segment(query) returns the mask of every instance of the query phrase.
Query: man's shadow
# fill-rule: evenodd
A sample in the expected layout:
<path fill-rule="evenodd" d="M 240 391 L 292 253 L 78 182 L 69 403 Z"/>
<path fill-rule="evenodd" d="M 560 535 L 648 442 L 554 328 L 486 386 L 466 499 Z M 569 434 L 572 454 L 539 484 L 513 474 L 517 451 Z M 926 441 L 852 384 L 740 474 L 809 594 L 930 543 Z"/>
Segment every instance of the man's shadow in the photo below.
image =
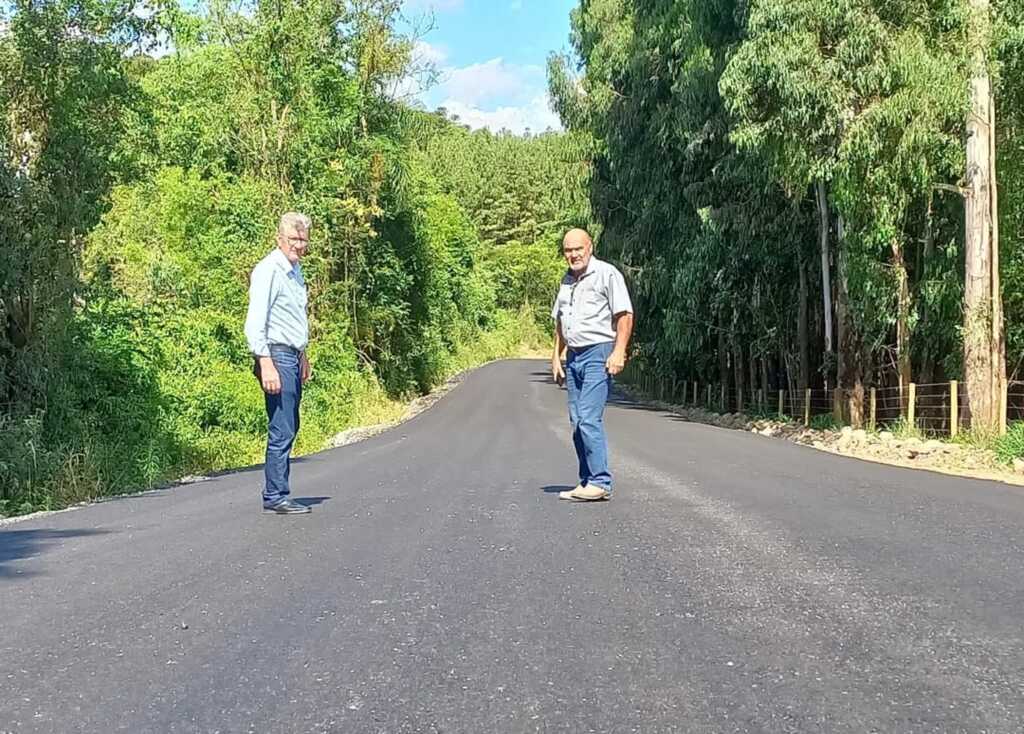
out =
<path fill-rule="evenodd" d="M 319 496 L 315 497 L 297 497 L 293 499 L 295 503 L 308 507 L 314 507 L 322 504 L 330 500 L 332 497 L 324 496 Z"/>
<path fill-rule="evenodd" d="M 557 485 L 548 485 L 541 488 L 544 493 L 551 494 L 556 494 L 560 492 L 573 490 L 575 486 Z"/>

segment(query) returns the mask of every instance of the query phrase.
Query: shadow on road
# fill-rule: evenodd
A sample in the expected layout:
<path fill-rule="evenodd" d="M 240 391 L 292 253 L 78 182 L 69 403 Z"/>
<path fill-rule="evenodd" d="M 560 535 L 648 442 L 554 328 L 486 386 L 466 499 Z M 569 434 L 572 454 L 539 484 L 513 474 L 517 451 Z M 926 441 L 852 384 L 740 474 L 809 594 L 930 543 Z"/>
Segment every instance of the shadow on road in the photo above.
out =
<path fill-rule="evenodd" d="M 558 485 L 550 485 L 542 487 L 542 492 L 550 494 L 556 494 L 563 491 L 568 491 L 574 489 L 574 486 Z"/>
<path fill-rule="evenodd" d="M 640 410 L 650 412 L 659 412 L 669 414 L 667 410 L 655 406 L 640 402 L 632 398 L 618 388 L 613 388 L 613 391 L 608 400 L 608 405 L 634 410 Z"/>
<path fill-rule="evenodd" d="M 298 497 L 293 500 L 298 504 L 308 507 L 314 507 L 322 504 L 332 498 L 328 496 L 320 496 L 316 497 Z"/>
<path fill-rule="evenodd" d="M 0 531 L 0 579 L 26 577 L 31 574 L 25 573 L 16 573 L 11 564 L 20 560 L 41 555 L 50 547 L 59 545 L 61 541 L 72 538 L 107 534 L 112 531 L 92 529 L 56 530 L 48 529 L 37 529 L 33 530 L 16 530 Z"/>

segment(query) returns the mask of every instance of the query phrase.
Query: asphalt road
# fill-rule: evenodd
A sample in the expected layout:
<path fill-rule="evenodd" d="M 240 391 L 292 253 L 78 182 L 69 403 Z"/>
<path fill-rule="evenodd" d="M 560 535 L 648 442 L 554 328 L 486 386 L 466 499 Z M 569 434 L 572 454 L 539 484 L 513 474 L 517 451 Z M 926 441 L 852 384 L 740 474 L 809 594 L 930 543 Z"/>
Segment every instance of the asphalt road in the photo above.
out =
<path fill-rule="evenodd" d="M 563 393 L 546 378 L 545 362 L 511 360 L 480 369 L 427 413 L 370 440 L 301 460 L 293 466 L 293 494 L 317 505 L 310 516 L 280 517 L 260 514 L 259 469 L 0 527 L 0 731 L 27 732 L 1022 732 L 1024 722 L 1024 490 L 862 463 L 772 439 L 693 424 L 621 400 L 607 412 L 617 493 L 608 504 L 573 504 L 556 499 L 575 479 Z"/>

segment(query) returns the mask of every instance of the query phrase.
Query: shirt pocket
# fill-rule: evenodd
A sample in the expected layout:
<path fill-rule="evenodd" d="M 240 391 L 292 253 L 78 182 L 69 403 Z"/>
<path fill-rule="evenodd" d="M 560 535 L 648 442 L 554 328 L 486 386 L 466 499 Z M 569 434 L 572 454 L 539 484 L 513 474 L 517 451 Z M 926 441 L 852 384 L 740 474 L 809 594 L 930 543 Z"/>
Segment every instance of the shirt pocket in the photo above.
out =
<path fill-rule="evenodd" d="M 584 297 L 587 312 L 591 314 L 596 314 L 601 312 L 608 304 L 608 299 L 606 293 L 598 286 L 587 291 Z"/>
<path fill-rule="evenodd" d="M 571 313 L 571 291 L 565 287 L 561 287 L 557 299 L 557 314 L 563 319 Z"/>

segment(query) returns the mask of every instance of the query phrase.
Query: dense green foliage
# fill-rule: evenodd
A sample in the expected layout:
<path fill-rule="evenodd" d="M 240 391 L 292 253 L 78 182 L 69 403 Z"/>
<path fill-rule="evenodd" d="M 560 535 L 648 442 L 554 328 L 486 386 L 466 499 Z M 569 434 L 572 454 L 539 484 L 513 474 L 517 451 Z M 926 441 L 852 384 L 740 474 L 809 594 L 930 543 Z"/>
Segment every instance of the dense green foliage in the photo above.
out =
<path fill-rule="evenodd" d="M 438 114 L 421 117 L 415 128 L 418 148 L 436 178 L 439 189 L 459 201 L 474 224 L 484 249 L 483 258 L 493 276 L 499 305 L 505 309 L 528 306 L 540 327 L 549 328 L 552 286 L 565 270 L 560 254 L 561 238 L 568 228 L 590 226 L 591 217 L 586 190 L 590 172 L 582 137 L 550 133 L 523 137 L 483 130 L 471 132 L 460 126 L 445 123 L 442 109 Z"/>
<path fill-rule="evenodd" d="M 965 174 L 964 142 L 972 58 L 968 0 L 877 1 L 845 0 L 582 0 L 572 17 L 575 59 L 553 56 L 549 68 L 552 92 L 565 125 L 593 147 L 592 203 L 602 227 L 601 246 L 611 253 L 633 283 L 638 308 L 638 357 L 654 373 L 728 384 L 733 390 L 841 386 L 848 392 L 854 417 L 866 386 L 895 384 L 900 376 L 925 383 L 961 377 L 964 201 L 956 191 Z M 1022 6 L 1019 0 L 993 2 L 996 34 L 988 55 L 996 86 L 1003 276 L 1011 372 L 1024 356 L 1024 195 Z M 820 245 L 821 224 L 827 238 L 824 273 Z M 829 345 L 825 326 L 834 324 L 835 337 Z"/>
<path fill-rule="evenodd" d="M 407 397 L 429 390 L 456 370 L 519 351 L 539 340 L 537 302 L 547 302 L 558 274 L 557 232 L 586 213 L 579 154 L 559 135 L 528 138 L 468 132 L 440 115 L 409 110 L 387 93 L 408 72 L 411 40 L 395 32 L 400 3 L 390 0 L 314 0 L 300 3 L 166 4 L 148 20 L 119 0 L 44 0 L 0 8 L 0 273 L 0 514 L 61 505 L 103 494 L 145 487 L 174 476 L 261 461 L 265 427 L 263 403 L 242 332 L 249 272 L 271 246 L 279 212 L 297 208 L 313 218 L 310 253 L 303 264 L 310 291 L 311 357 L 315 374 L 304 399 L 299 451 L 319 450 L 333 434 L 354 424 L 394 418 Z M 156 58 L 140 52 L 159 40 L 174 50 Z"/>

